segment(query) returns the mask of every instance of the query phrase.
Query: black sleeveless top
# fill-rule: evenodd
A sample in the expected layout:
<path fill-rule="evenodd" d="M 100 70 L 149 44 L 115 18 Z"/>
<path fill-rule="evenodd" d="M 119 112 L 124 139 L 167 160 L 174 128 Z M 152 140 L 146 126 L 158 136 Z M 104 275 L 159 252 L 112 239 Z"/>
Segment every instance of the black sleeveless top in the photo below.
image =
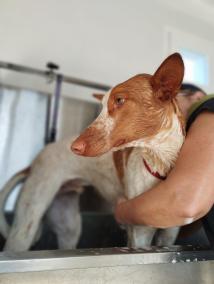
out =
<path fill-rule="evenodd" d="M 203 112 L 206 111 L 213 112 L 214 114 L 214 95 L 210 96 L 207 96 L 205 97 L 200 101 L 192 106 L 190 110 L 189 115 L 186 126 L 186 131 L 188 131 L 190 127 L 197 117 L 199 115 Z M 214 205 L 210 211 L 209 211 L 207 215 L 206 215 L 202 218 L 203 226 L 204 228 L 208 238 L 212 246 L 214 246 Z"/>
<path fill-rule="evenodd" d="M 208 95 L 210 96 L 206 96 L 198 102 L 194 104 L 193 105 L 190 109 L 189 113 L 186 127 L 186 131 L 188 131 L 188 130 L 198 115 L 204 111 L 214 112 L 214 95 Z"/>

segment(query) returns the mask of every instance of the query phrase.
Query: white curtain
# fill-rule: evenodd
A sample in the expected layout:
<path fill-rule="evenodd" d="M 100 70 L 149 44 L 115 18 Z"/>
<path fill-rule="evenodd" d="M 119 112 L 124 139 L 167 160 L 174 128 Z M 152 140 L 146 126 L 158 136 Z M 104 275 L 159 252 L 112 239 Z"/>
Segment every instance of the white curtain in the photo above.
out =
<path fill-rule="evenodd" d="M 46 114 L 47 96 L 31 91 L 6 88 L 0 86 L 0 189 L 12 175 L 30 164 L 32 160 L 36 155 L 44 146 L 45 124 Z M 8 210 L 12 205 L 16 194 L 14 194 L 10 200 Z"/>
<path fill-rule="evenodd" d="M 47 96 L 38 92 L 17 89 L 5 88 L 0 86 L 0 190 L 6 182 L 16 172 L 30 165 L 32 161 L 38 153 L 44 146 L 45 126 L 47 103 Z M 81 130 L 90 124 L 97 114 L 98 108 L 97 104 L 91 103 L 69 98 L 62 97 L 60 103 L 59 115 L 57 131 L 57 140 L 80 133 Z M 6 210 L 12 210 L 18 193 L 19 188 L 17 187 L 15 191 L 11 195 L 7 203 Z"/>

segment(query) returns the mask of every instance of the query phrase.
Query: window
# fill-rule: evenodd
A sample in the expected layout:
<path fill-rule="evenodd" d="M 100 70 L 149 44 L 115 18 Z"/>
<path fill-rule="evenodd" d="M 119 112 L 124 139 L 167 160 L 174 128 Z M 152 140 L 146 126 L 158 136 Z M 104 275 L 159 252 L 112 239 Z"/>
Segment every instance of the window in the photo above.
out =
<path fill-rule="evenodd" d="M 185 72 L 184 81 L 197 84 L 197 85 L 206 86 L 209 84 L 208 60 L 206 55 L 198 53 L 197 52 L 185 49 L 181 49 L 180 52 L 183 58 L 185 66 Z"/>

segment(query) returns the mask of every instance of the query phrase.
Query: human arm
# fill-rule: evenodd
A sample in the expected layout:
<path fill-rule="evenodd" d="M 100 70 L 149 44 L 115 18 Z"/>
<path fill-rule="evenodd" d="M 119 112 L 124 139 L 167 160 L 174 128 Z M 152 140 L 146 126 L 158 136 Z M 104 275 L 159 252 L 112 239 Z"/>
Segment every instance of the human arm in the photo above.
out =
<path fill-rule="evenodd" d="M 119 223 L 140 224 L 161 228 L 184 225 L 200 218 L 208 212 L 214 203 L 214 118 L 214 114 L 207 112 L 200 114 L 192 125 L 189 131 L 174 168 L 171 172 L 166 180 L 161 182 L 155 187 L 133 199 L 119 203 L 116 207 L 115 216 Z"/>

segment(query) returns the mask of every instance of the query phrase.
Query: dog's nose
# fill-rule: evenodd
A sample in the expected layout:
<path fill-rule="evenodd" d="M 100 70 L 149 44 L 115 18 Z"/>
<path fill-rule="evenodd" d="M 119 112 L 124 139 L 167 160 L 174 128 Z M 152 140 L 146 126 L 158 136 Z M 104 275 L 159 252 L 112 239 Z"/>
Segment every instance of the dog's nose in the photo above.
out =
<path fill-rule="evenodd" d="M 71 149 L 75 154 L 80 155 L 84 154 L 86 146 L 86 145 L 83 141 L 79 141 L 78 143 L 78 141 L 74 141 L 71 146 Z"/>

